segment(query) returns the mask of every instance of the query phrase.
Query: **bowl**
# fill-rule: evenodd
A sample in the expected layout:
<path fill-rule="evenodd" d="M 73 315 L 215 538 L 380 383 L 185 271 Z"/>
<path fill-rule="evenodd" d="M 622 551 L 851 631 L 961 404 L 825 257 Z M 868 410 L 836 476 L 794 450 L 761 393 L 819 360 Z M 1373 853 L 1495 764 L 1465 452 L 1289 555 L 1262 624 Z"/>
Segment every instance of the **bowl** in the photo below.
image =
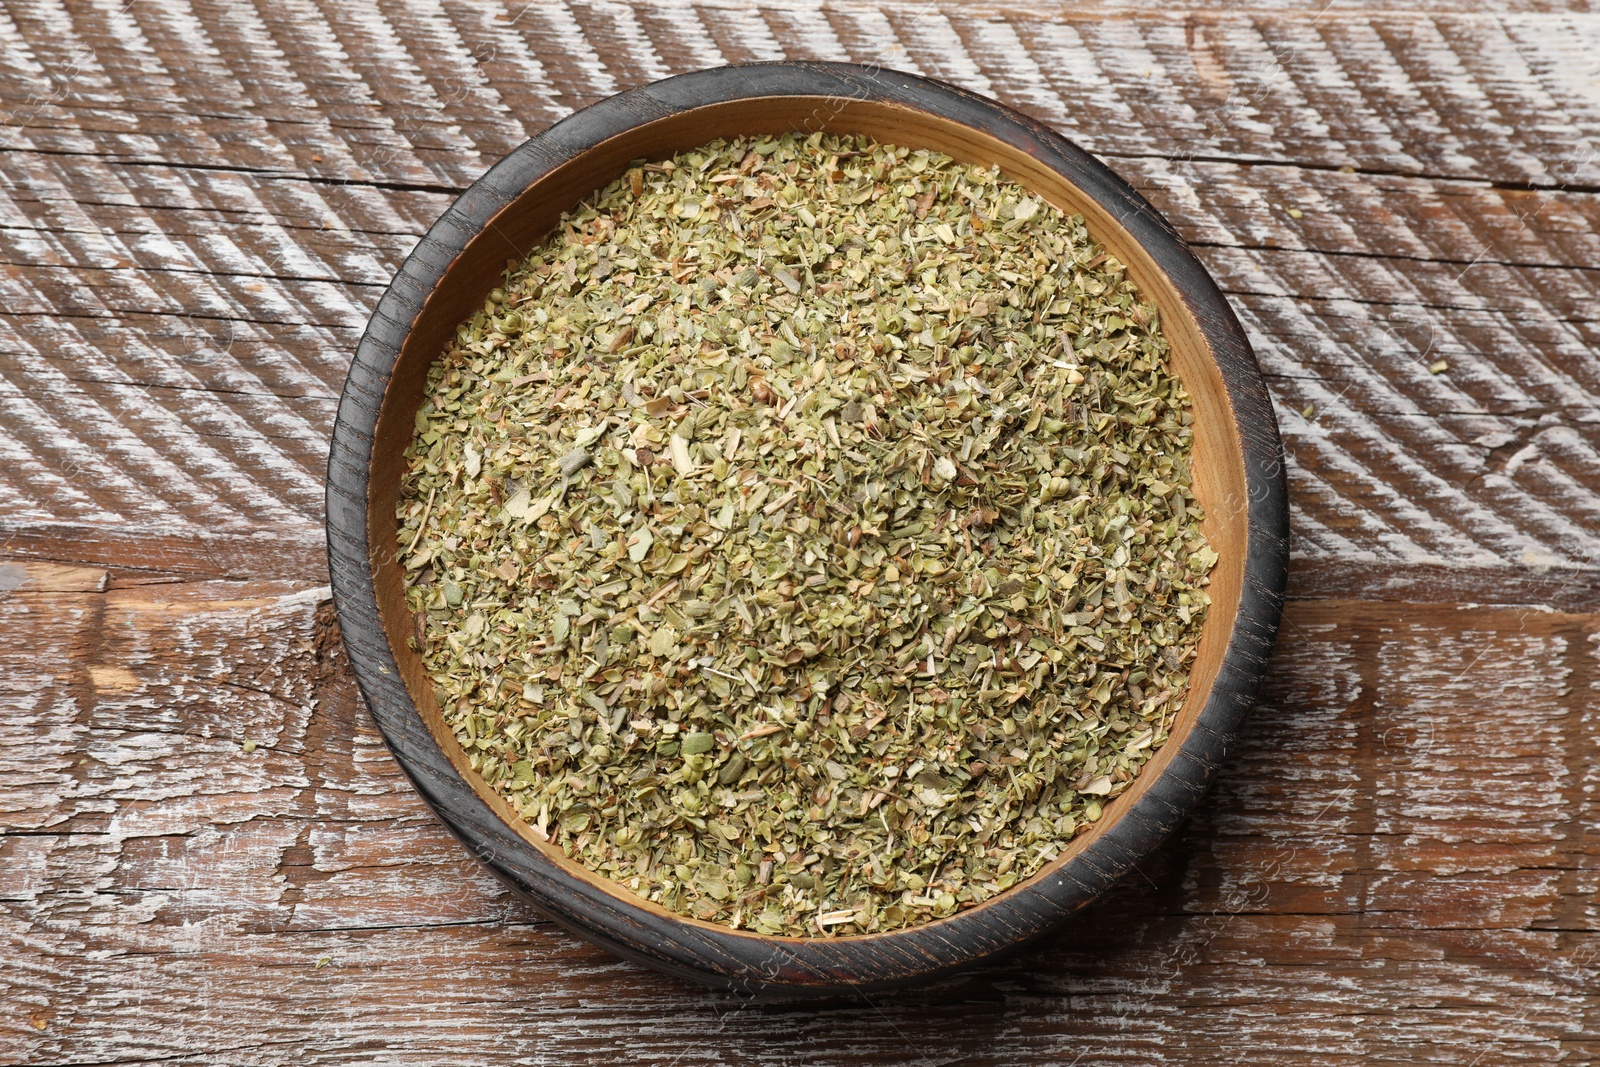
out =
<path fill-rule="evenodd" d="M 468 189 L 423 238 L 382 297 L 357 351 L 338 410 L 328 470 L 327 521 L 332 589 L 348 653 L 362 692 L 394 756 L 442 821 L 502 880 L 560 925 L 622 956 L 683 978 L 739 990 L 870 991 L 946 974 L 1038 938 L 1102 894 L 1181 823 L 1199 804 L 1254 698 L 1279 623 L 1288 552 L 1286 488 L 1275 416 L 1247 339 L 1220 290 L 1168 223 L 1135 191 L 1089 154 L 1039 123 L 988 99 L 939 82 L 878 68 L 822 63 L 769 63 L 712 69 L 675 77 L 611 97 L 558 123 L 519 147 Z M 680 916 L 584 869 L 534 833 L 472 768 L 442 717 L 420 656 L 407 642 L 412 629 L 396 553 L 396 501 L 429 366 L 515 258 L 519 260 L 549 235 L 561 214 L 644 158 L 660 159 L 723 137 L 818 130 L 853 133 L 988 165 L 1069 213 L 1079 213 L 1161 315 L 1174 364 L 1194 406 L 1193 488 L 1205 511 L 1203 530 L 1218 555 L 1188 696 L 1165 745 L 1096 823 L 1034 877 L 952 917 L 886 933 L 824 938 L 765 936 Z"/>

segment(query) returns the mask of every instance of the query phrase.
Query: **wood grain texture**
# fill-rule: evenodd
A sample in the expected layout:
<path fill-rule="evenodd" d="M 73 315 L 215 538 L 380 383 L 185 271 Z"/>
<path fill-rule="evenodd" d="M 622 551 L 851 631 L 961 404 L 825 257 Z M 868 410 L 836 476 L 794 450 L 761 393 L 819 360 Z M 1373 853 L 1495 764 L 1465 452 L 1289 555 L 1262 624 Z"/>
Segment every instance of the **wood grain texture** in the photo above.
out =
<path fill-rule="evenodd" d="M 0 224 L 5 235 L 4 404 L 29 429 L 10 441 L 0 488 L 6 532 L 49 521 L 225 535 L 262 522 L 307 545 L 317 540 L 322 452 L 347 354 L 387 277 L 453 195 L 535 129 L 618 88 L 707 63 L 786 56 L 882 62 L 939 76 L 1017 105 L 1109 159 L 1179 225 L 1234 298 L 1274 384 L 1291 449 L 1298 557 L 1383 570 L 1466 566 L 1510 597 L 1550 566 L 1573 572 L 1595 605 L 1596 405 L 1600 397 L 1593 317 L 1600 167 L 1597 22 L 1588 16 L 1466 11 L 1376 17 L 1361 13 L 1130 16 L 1058 7 L 1031 14 L 988 9 L 698 6 L 664 2 L 649 5 L 565 4 L 515 8 L 220 7 L 99 9 L 14 5 L 0 87 L 7 119 Z M 1417 507 L 1392 495 L 1396 478 L 1427 494 Z M 92 445 L 94 478 L 74 478 Z"/>
<path fill-rule="evenodd" d="M 619 962 L 538 920 L 489 878 L 431 818 L 386 756 L 345 672 L 321 592 L 268 583 L 207 582 L 88 592 L 18 592 L 3 603 L 7 633 L 19 632 L 20 616 L 58 652 L 32 665 L 9 653 L 6 695 L 52 693 L 44 736 L 11 725 L 1 749 L 7 821 L 0 890 L 11 953 L 0 1042 L 10 1061 L 36 1064 L 188 1056 L 203 1063 L 672 1062 L 700 1063 L 1037 1062 L 1239 1062 L 1587 1063 L 1597 1045 L 1597 770 L 1572 754 L 1591 745 L 1600 711 L 1600 620 L 1548 611 L 1313 601 L 1292 603 L 1267 692 L 1209 802 L 1187 829 L 1080 921 L 1021 955 L 936 987 L 825 1008 L 711 995 Z M 67 654 L 98 632 L 94 653 Z"/>
<path fill-rule="evenodd" d="M 0 1061 L 9 1063 L 906 1062 L 1589 1063 L 1600 1057 L 1595 788 L 1600 465 L 1595 300 L 1600 222 L 1600 23 L 1582 3 L 1422 1 L 1391 12 L 1292 0 L 1219 13 L 1213 5 L 741 3 L 185 3 L 11 2 L 0 7 L 0 540 L 6 564 L 82 568 L 72 589 L 0 585 L 0 849 Z M 532 920 L 433 824 L 370 730 L 319 616 L 322 458 L 348 356 L 384 283 L 455 193 L 530 133 L 610 91 L 716 62 L 786 57 L 872 61 L 941 77 L 1018 106 L 1098 153 L 1169 216 L 1230 294 L 1267 373 L 1287 442 L 1295 543 L 1290 612 L 1262 708 L 1200 816 L 1090 917 L 1029 953 L 932 992 L 827 1010 L 746 1004 L 660 981 Z M 240 752 L 247 729 L 280 746 Z"/>

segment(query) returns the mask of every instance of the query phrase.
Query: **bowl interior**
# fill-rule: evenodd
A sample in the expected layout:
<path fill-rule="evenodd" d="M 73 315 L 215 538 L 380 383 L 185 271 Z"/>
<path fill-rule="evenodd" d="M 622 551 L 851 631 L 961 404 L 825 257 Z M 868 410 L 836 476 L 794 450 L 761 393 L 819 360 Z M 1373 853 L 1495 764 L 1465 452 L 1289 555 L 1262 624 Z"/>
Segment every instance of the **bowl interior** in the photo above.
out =
<path fill-rule="evenodd" d="M 1212 598 L 1184 703 L 1167 742 L 1089 832 L 1082 834 L 1034 879 L 1057 872 L 1117 820 L 1164 770 L 1206 705 L 1238 613 L 1247 547 L 1247 495 L 1242 444 L 1223 378 L 1197 321 L 1172 280 L 1111 212 L 1047 164 L 980 130 L 937 115 L 886 102 L 816 96 L 773 96 L 708 105 L 649 121 L 602 142 L 542 176 L 472 239 L 431 294 L 408 334 L 383 398 L 374 438 L 367 504 L 368 541 L 381 621 L 409 694 L 440 747 L 488 806 L 532 846 L 568 871 L 635 906 L 685 922 L 700 922 L 674 914 L 580 867 L 558 848 L 539 838 L 473 769 L 443 719 L 421 657 L 409 647 L 412 625 L 395 550 L 399 527 L 395 512 L 408 446 L 430 366 L 445 349 L 458 324 L 479 308 L 510 260 L 520 260 L 551 233 L 561 214 L 614 179 L 635 159 L 661 159 L 723 137 L 820 130 L 869 136 L 878 141 L 941 151 L 963 162 L 996 165 L 1005 176 L 1067 212 L 1082 214 L 1092 235 L 1124 264 L 1143 297 L 1158 308 L 1176 372 L 1189 392 L 1196 417 L 1192 467 L 1194 493 L 1206 512 L 1202 529 L 1219 557 L 1208 588 Z"/>

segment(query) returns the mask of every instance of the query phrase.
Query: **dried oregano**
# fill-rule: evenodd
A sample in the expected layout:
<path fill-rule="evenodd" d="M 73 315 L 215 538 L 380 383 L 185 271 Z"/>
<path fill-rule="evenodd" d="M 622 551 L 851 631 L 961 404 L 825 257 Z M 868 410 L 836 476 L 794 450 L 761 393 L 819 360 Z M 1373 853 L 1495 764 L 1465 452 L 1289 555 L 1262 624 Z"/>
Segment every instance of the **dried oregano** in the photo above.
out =
<path fill-rule="evenodd" d="M 1083 225 L 995 173 L 938 155 L 839 135 L 725 141 L 629 172 L 562 219 L 552 239 L 511 270 L 431 371 L 399 507 L 399 547 L 420 648 L 448 723 L 476 768 L 536 829 L 584 865 L 679 913 L 770 934 L 829 935 L 890 930 L 953 914 L 1030 877 L 1096 819 L 1165 739 L 1183 698 L 1213 561 L 1190 489 L 1191 414 L 1151 308 Z"/>

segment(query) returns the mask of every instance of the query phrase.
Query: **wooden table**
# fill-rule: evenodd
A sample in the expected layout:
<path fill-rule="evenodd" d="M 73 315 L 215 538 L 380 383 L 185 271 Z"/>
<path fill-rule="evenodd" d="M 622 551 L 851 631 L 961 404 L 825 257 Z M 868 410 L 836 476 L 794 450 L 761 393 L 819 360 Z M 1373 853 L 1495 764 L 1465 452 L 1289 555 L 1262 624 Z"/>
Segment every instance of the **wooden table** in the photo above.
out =
<path fill-rule="evenodd" d="M 1219 14 L 1209 5 L 802 3 L 415 2 L 9 0 L 0 14 L 0 1045 L 5 1064 L 441 1064 L 1590 1063 L 1600 1059 L 1600 358 L 1600 19 L 1545 0 L 1493 11 L 1470 0 L 1418 0 L 1397 13 L 1297 1 Z M 386 754 L 355 694 L 328 603 L 321 531 L 323 468 L 336 399 L 353 346 L 384 285 L 433 218 L 495 159 L 548 123 L 619 88 L 705 65 L 779 57 L 851 59 L 919 70 L 995 96 L 1049 122 L 1106 159 L 1172 219 L 1229 292 L 1259 351 L 1288 445 L 1295 545 L 1287 618 L 1260 710 L 1201 813 L 1104 903 L 1034 949 L 934 987 L 842 1005 L 755 1003 L 693 989 L 619 962 L 554 928 L 505 894 L 433 820 Z"/>

